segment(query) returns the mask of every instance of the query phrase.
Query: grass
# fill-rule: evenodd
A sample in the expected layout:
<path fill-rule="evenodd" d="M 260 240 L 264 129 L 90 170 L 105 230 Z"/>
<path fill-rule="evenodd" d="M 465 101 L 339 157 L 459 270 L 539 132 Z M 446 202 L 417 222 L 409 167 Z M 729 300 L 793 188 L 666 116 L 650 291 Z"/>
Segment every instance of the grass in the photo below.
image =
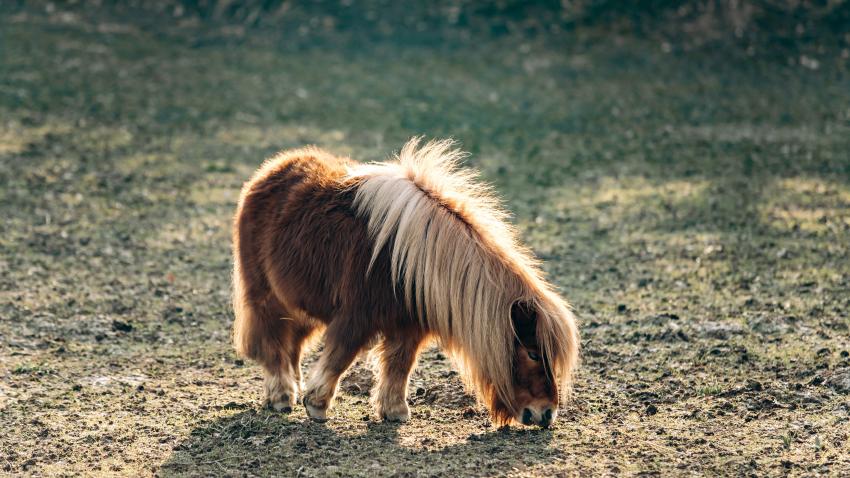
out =
<path fill-rule="evenodd" d="M 34 475 L 401 475 L 405 476 L 606 474 L 839 475 L 850 473 L 850 408 L 835 378 L 850 373 L 847 338 L 850 328 L 850 86 L 845 59 L 825 52 L 817 69 L 719 51 L 667 52 L 652 40 L 590 30 L 554 36 L 420 34 L 413 40 L 357 37 L 321 24 L 309 35 L 258 31 L 78 10 L 24 8 L 0 14 L 0 292 L 0 471 Z M 468 162 L 500 191 L 525 239 L 579 314 L 584 350 L 574 396 L 555 428 L 494 430 L 436 349 L 424 353 L 411 384 L 412 421 L 400 426 L 376 422 L 368 405 L 369 371 L 358 365 L 344 381 L 333 420 L 324 426 L 308 421 L 300 408 L 289 417 L 261 409 L 261 371 L 233 356 L 229 341 L 229 222 L 240 186 L 262 159 L 277 150 L 312 143 L 361 160 L 380 160 L 415 134 L 455 137 L 472 154 Z"/>

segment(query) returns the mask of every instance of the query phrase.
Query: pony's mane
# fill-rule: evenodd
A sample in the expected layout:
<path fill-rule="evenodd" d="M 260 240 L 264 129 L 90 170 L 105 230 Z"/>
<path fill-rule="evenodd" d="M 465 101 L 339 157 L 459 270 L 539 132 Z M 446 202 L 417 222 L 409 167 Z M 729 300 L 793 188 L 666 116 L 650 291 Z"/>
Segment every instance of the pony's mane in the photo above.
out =
<path fill-rule="evenodd" d="M 537 338 L 542 352 L 562 390 L 568 390 L 578 353 L 578 338 L 570 308 L 543 278 L 537 263 L 528 250 L 519 244 L 515 230 L 506 222 L 507 214 L 487 186 L 477 181 L 477 175 L 458 166 L 465 154 L 454 148 L 451 140 L 432 141 L 420 147 L 419 137 L 405 144 L 394 161 L 361 165 L 350 169 L 348 178 L 356 189 L 354 204 L 357 213 L 368 221 L 368 231 L 374 243 L 369 269 L 385 249 L 390 258 L 392 281 L 397 290 L 401 289 L 406 308 L 436 334 L 458 363 L 467 382 L 486 400 L 499 399 L 512 413 L 516 412 L 512 375 L 515 331 L 511 317 L 511 306 L 519 301 L 532 305 L 537 310 Z"/>

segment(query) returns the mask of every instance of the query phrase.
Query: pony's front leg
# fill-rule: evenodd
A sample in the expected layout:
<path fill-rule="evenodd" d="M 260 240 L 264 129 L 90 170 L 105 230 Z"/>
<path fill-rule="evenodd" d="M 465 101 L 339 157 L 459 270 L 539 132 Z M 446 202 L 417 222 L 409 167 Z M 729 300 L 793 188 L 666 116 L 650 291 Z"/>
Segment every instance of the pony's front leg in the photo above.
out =
<path fill-rule="evenodd" d="M 321 357 L 311 370 L 302 401 L 310 418 L 319 421 L 327 421 L 327 411 L 331 405 L 336 392 L 339 379 L 352 363 L 371 335 L 359 330 L 355 327 L 349 327 L 347 321 L 336 319 L 329 325 L 325 335 L 325 344 Z"/>
<path fill-rule="evenodd" d="M 422 341 L 422 333 L 417 330 L 405 330 L 384 339 L 378 350 L 380 363 L 376 384 L 372 392 L 372 402 L 379 417 L 387 421 L 396 422 L 403 422 L 409 420 L 409 408 L 407 404 L 407 392 L 409 377 L 415 364 Z"/>

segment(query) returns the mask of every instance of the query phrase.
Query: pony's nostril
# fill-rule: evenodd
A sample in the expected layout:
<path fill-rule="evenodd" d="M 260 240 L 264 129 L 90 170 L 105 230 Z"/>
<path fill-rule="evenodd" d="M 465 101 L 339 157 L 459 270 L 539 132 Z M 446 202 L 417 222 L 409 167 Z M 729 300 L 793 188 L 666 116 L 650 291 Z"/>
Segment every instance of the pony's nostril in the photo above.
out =
<path fill-rule="evenodd" d="M 525 425 L 532 425 L 532 413 L 530 409 L 529 408 L 525 408 L 523 412 L 522 419 L 522 423 Z"/>
<path fill-rule="evenodd" d="M 541 424 L 543 427 L 547 427 L 551 424 L 553 415 L 552 409 L 548 408 L 543 414 Z"/>

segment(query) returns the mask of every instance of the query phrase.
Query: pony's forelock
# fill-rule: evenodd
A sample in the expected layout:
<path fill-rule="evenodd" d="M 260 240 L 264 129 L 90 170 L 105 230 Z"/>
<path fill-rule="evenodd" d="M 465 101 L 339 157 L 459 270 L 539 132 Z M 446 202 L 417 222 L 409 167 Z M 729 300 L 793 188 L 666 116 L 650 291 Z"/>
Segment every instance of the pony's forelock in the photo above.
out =
<path fill-rule="evenodd" d="M 537 312 L 537 338 L 539 346 L 545 357 L 544 363 L 551 367 L 551 375 L 557 382 L 558 390 L 562 398 L 568 398 L 572 390 L 573 373 L 578 365 L 579 360 L 580 342 L 573 312 L 569 304 L 559 297 L 546 283 L 545 288 L 533 302 Z"/>
<path fill-rule="evenodd" d="M 395 161 L 362 165 L 349 170 L 348 179 L 356 190 L 354 206 L 358 214 L 368 220 L 368 231 L 374 242 L 370 269 L 384 249 L 390 256 L 392 282 L 409 311 L 436 335 L 458 364 L 465 379 L 485 404 L 501 403 L 506 408 L 498 413 L 497 421 L 517 411 L 512 374 L 515 332 L 510 314 L 512 303 L 522 300 L 533 305 L 537 311 L 537 336 L 540 348 L 559 383 L 559 390 L 568 390 L 578 355 L 578 339 L 573 317 L 568 305 L 553 292 L 529 251 L 519 244 L 515 230 L 506 222 L 507 215 L 487 186 L 478 181 L 475 174 L 458 166 L 464 155 L 448 140 L 430 142 L 420 147 L 420 138 L 414 138 L 403 147 Z"/>

